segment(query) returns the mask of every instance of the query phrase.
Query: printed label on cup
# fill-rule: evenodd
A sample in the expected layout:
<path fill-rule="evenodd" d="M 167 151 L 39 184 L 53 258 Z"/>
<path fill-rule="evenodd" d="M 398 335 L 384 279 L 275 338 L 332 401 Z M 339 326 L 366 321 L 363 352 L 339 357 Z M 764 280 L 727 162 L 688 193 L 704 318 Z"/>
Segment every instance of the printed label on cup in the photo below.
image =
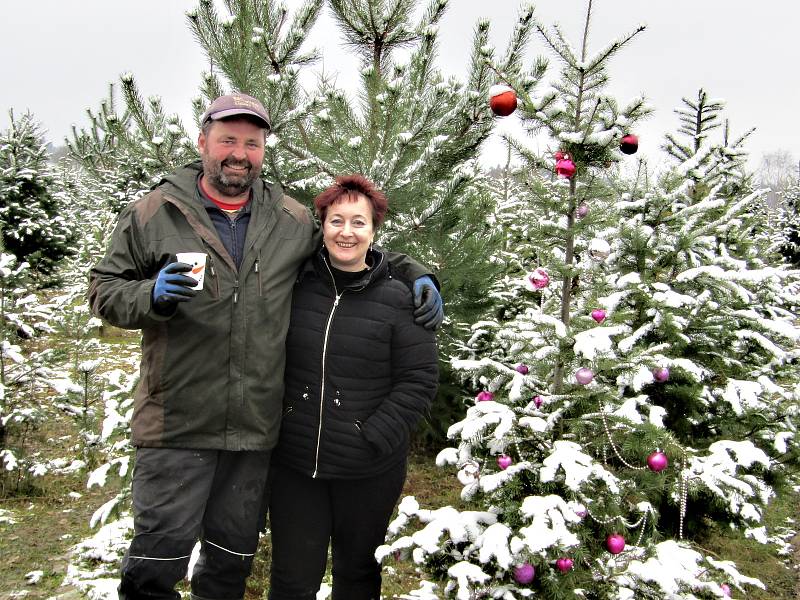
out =
<path fill-rule="evenodd" d="M 189 264 L 193 267 L 190 272 L 184 273 L 188 276 L 191 277 L 197 281 L 197 284 L 191 289 L 199 290 L 203 290 L 203 285 L 206 263 L 206 254 L 197 252 L 176 253 L 177 261 L 180 262 Z"/>

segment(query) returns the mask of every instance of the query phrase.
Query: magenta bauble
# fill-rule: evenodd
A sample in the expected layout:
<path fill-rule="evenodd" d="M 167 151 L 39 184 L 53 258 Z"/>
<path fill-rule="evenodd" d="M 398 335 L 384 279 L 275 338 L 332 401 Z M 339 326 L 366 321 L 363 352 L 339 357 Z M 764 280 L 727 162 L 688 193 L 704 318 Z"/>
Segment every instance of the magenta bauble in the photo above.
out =
<path fill-rule="evenodd" d="M 545 269 L 540 267 L 526 275 L 525 284 L 528 289 L 532 291 L 538 291 L 548 286 L 550 281 L 549 275 Z"/>
<path fill-rule="evenodd" d="M 638 149 L 639 141 L 637 136 L 632 134 L 627 134 L 622 137 L 620 141 L 620 150 L 625 154 L 630 155 L 636 153 Z"/>
<path fill-rule="evenodd" d="M 592 382 L 594 378 L 594 374 L 592 370 L 588 368 L 584 367 L 575 372 L 575 377 L 577 382 L 582 385 L 586 385 Z"/>
<path fill-rule="evenodd" d="M 528 584 L 532 582 L 535 576 L 535 570 L 534 566 L 528 563 L 526 563 L 513 567 L 513 577 L 516 582 L 520 584 Z"/>
<path fill-rule="evenodd" d="M 652 373 L 655 381 L 660 382 L 665 382 L 669 379 L 670 373 L 668 368 L 664 367 L 660 367 L 653 369 Z"/>
<path fill-rule="evenodd" d="M 523 364 L 518 364 L 515 368 L 515 370 L 521 374 L 525 375 L 529 372 L 529 368 L 527 365 Z"/>
<path fill-rule="evenodd" d="M 577 207 L 576 211 L 577 217 L 581 218 L 585 217 L 589 212 L 589 207 L 586 203 L 582 203 Z"/>
<path fill-rule="evenodd" d="M 557 161 L 555 165 L 555 171 L 558 176 L 570 179 L 575 175 L 577 169 L 575 163 L 571 160 L 567 158 L 562 159 Z"/>
<path fill-rule="evenodd" d="M 497 464 L 500 469 L 503 470 L 507 469 L 513 462 L 512 458 L 509 455 L 502 454 L 497 457 Z"/>
<path fill-rule="evenodd" d="M 729 585 L 724 583 L 720 585 L 722 593 L 726 597 L 731 597 L 731 590 Z"/>
<path fill-rule="evenodd" d="M 605 310 L 601 309 L 596 309 L 591 312 L 591 316 L 597 323 L 601 323 L 607 318 L 607 314 Z"/>
<path fill-rule="evenodd" d="M 574 564 L 572 559 L 567 557 L 562 557 L 556 560 L 556 565 L 557 569 L 562 573 L 566 573 L 572 569 Z"/>
<path fill-rule="evenodd" d="M 535 406 L 537 409 L 542 407 L 544 401 L 542 396 L 541 395 L 537 395 L 533 397 L 533 401 Z"/>
<path fill-rule="evenodd" d="M 617 533 L 609 535 L 606 539 L 606 546 L 609 552 L 615 555 L 619 554 L 624 550 L 625 546 L 625 540 L 623 536 Z"/>
<path fill-rule="evenodd" d="M 664 470 L 668 467 L 669 462 L 667 456 L 663 452 L 659 451 L 655 451 L 647 457 L 647 464 L 650 469 L 655 472 L 660 472 Z"/>
<path fill-rule="evenodd" d="M 489 401 L 493 400 L 493 393 L 489 391 L 480 391 L 476 396 L 476 401 L 479 402 Z"/>
<path fill-rule="evenodd" d="M 491 87 L 489 91 L 490 99 L 490 107 L 495 115 L 503 117 L 510 115 L 517 109 L 517 96 L 514 90 L 507 86 L 503 85 L 496 85 Z"/>

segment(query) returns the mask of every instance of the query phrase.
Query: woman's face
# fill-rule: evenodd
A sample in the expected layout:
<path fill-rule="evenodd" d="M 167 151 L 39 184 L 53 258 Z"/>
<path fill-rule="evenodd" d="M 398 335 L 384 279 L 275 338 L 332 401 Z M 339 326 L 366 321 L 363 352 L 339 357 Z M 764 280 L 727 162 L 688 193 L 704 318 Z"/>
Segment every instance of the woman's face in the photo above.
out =
<path fill-rule="evenodd" d="M 346 197 L 332 204 L 328 207 L 323 226 L 323 242 L 328 251 L 332 265 L 336 268 L 345 271 L 359 271 L 366 268 L 365 257 L 374 237 L 374 233 L 371 204 L 365 196 L 359 194 L 354 202 Z"/>

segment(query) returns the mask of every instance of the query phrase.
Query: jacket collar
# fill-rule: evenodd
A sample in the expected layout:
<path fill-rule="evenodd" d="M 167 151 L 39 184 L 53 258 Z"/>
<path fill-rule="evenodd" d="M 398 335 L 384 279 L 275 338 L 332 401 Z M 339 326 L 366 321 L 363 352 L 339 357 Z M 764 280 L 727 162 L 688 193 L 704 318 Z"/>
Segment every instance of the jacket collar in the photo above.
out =
<path fill-rule="evenodd" d="M 386 254 L 379 248 L 374 246 L 367 253 L 367 263 L 371 265 L 362 278 L 358 279 L 347 285 L 345 289 L 352 290 L 362 289 L 385 276 L 389 269 Z M 330 261 L 327 249 L 323 245 L 318 252 L 306 261 L 299 276 L 298 281 L 310 273 L 314 273 L 328 284 L 332 285 L 332 272 L 330 268 Z"/>

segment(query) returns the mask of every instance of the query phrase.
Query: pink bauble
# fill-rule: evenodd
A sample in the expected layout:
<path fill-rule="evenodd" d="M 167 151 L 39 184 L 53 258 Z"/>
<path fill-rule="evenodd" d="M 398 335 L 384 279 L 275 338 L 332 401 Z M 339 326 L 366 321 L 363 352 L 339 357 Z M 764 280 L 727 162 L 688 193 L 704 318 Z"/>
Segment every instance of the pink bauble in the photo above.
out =
<path fill-rule="evenodd" d="M 556 560 L 556 566 L 560 572 L 565 573 L 572 570 L 574 564 L 572 559 L 567 557 L 562 557 Z"/>
<path fill-rule="evenodd" d="M 724 596 L 729 597 L 731 597 L 731 590 L 729 585 L 724 583 L 720 586 L 722 592 Z"/>
<path fill-rule="evenodd" d="M 597 323 L 601 323 L 607 318 L 607 314 L 605 310 L 601 309 L 596 309 L 591 312 L 591 316 Z"/>
<path fill-rule="evenodd" d="M 589 212 L 589 207 L 586 203 L 582 203 L 577 207 L 576 211 L 577 217 L 581 218 L 585 217 Z"/>
<path fill-rule="evenodd" d="M 525 375 L 529 372 L 529 368 L 527 365 L 523 364 L 518 364 L 515 368 L 515 370 L 521 374 Z"/>
<path fill-rule="evenodd" d="M 533 397 L 534 406 L 535 405 L 537 409 L 541 407 L 544 401 L 542 396 L 541 395 L 537 395 Z"/>
<path fill-rule="evenodd" d="M 513 567 L 513 577 L 516 582 L 520 584 L 528 584 L 533 581 L 535 574 L 535 570 L 534 566 L 528 563 L 526 563 Z"/>
<path fill-rule="evenodd" d="M 576 166 L 574 162 L 568 158 L 564 158 L 557 161 L 555 165 L 555 171 L 558 176 L 570 179 L 574 176 L 577 170 Z"/>
<path fill-rule="evenodd" d="M 588 512 L 585 507 L 580 507 L 576 508 L 575 513 L 578 517 L 582 519 L 586 517 L 588 513 Z"/>
<path fill-rule="evenodd" d="M 663 452 L 659 451 L 655 451 L 647 457 L 647 462 L 648 466 L 652 471 L 656 472 L 660 472 L 664 470 L 668 467 L 669 462 L 667 456 Z"/>
<path fill-rule="evenodd" d="M 606 539 L 606 546 L 609 552 L 615 555 L 619 554 L 624 550 L 625 546 L 625 540 L 623 536 L 617 533 L 609 535 Z"/>
<path fill-rule="evenodd" d="M 503 117 L 510 115 L 516 110 L 518 102 L 516 93 L 513 89 L 505 85 L 494 85 L 489 89 L 490 101 L 490 107 L 495 115 Z"/>
<path fill-rule="evenodd" d="M 478 402 L 489 401 L 493 400 L 493 394 L 492 392 L 483 390 L 479 392 L 476 396 L 476 401 Z"/>
<path fill-rule="evenodd" d="M 575 377 L 578 383 L 582 385 L 586 385 L 592 382 L 594 378 L 594 374 L 592 370 L 588 368 L 584 367 L 575 372 Z"/>
<path fill-rule="evenodd" d="M 665 382 L 669 379 L 670 373 L 668 368 L 664 367 L 659 367 L 652 370 L 655 381 L 660 382 Z"/>
<path fill-rule="evenodd" d="M 497 464 L 500 469 L 503 470 L 507 469 L 513 462 L 512 458 L 509 455 L 502 454 L 497 457 Z"/>
<path fill-rule="evenodd" d="M 550 279 L 546 270 L 540 267 L 526 275 L 525 283 L 527 288 L 532 291 L 538 291 L 548 286 Z"/>
<path fill-rule="evenodd" d="M 627 134 L 622 137 L 620 141 L 620 148 L 623 153 L 629 155 L 636 153 L 638 149 L 639 141 L 637 136 L 633 134 Z"/>

